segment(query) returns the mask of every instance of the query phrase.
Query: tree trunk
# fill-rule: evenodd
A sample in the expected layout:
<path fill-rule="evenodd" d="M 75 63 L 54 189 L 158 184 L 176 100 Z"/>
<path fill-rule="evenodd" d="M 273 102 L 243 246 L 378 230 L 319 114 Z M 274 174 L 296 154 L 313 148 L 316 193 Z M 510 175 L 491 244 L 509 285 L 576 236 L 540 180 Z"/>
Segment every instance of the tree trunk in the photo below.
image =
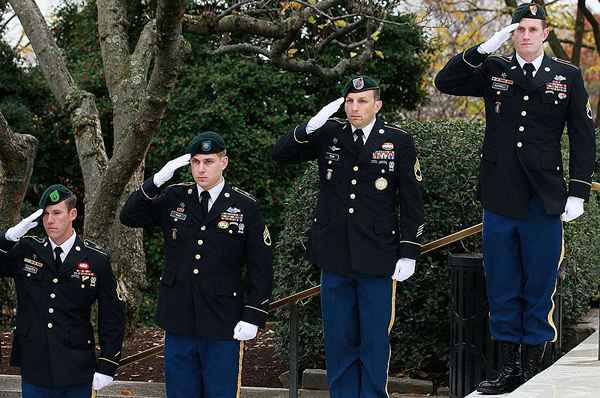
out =
<path fill-rule="evenodd" d="M 21 219 L 20 211 L 33 169 L 38 143 L 37 139 L 30 135 L 13 133 L 1 112 L 0 115 L 0 233 L 4 233 L 6 229 L 16 224 Z M 3 278 L 0 282 L 0 324 L 5 327 L 11 322 L 14 311 L 15 290 L 12 279 Z"/>

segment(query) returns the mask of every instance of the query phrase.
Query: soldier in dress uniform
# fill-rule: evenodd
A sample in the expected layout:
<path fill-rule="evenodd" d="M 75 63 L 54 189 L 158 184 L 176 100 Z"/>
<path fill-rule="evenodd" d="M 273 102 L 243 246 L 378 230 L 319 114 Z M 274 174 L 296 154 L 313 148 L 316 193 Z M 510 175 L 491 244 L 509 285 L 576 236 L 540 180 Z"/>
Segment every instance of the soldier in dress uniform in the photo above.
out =
<path fill-rule="evenodd" d="M 510 392 L 539 371 L 547 343 L 556 341 L 557 332 L 554 322 L 554 297 L 560 263 L 563 257 L 563 230 L 561 221 L 571 221 L 584 213 L 583 203 L 589 198 L 595 157 L 595 137 L 592 111 L 579 68 L 565 61 L 544 55 L 543 44 L 549 33 L 543 7 L 531 2 L 520 6 L 513 13 L 512 24 L 493 35 L 489 40 L 453 57 L 437 76 L 435 82 L 437 88 L 446 94 L 482 97 L 485 103 L 486 129 L 481 154 L 479 195 L 484 209 L 483 246 L 492 336 L 499 341 L 505 361 L 497 379 L 482 381 L 477 390 L 485 394 L 497 394 Z M 563 164 L 561 156 L 561 139 L 566 123 L 570 149 L 568 186 L 563 177 Z M 512 55 L 504 56 L 493 54 L 511 36 L 515 51 Z"/>
<path fill-rule="evenodd" d="M 23 398 L 90 398 L 92 388 L 98 390 L 111 384 L 120 360 L 125 321 L 124 306 L 111 268 L 109 253 L 89 240 L 81 239 L 74 230 L 73 222 L 77 216 L 77 197 L 63 185 L 52 185 L 43 193 L 39 205 L 40 209 L 0 235 L 0 276 L 14 278 L 17 298 L 16 328 L 14 333 L 11 357 L 11 364 L 21 368 Z M 101 354 L 96 359 L 94 330 L 90 320 L 92 305 L 98 302 L 98 333 Z M 41 215 L 47 236 L 40 237 L 24 235 L 35 226 Z"/>
<path fill-rule="evenodd" d="M 272 262 L 271 237 L 256 199 L 242 190 L 226 183 L 222 175 L 229 163 L 223 138 L 215 132 L 203 132 L 196 136 L 187 149 L 187 153 L 167 163 L 160 171 L 144 182 L 141 188 L 130 195 L 120 215 L 121 223 L 133 227 L 158 227 L 162 230 L 165 244 L 165 266 L 162 274 L 157 312 L 157 323 L 166 331 L 165 356 L 166 390 L 168 398 L 228 398 L 239 397 L 244 341 L 255 338 L 259 326 L 264 326 L 272 289 Z M 190 165 L 194 182 L 171 185 L 161 191 L 160 186 L 171 179 L 176 169 Z"/>
<path fill-rule="evenodd" d="M 378 82 L 367 76 L 358 76 L 349 81 L 342 91 L 343 97 L 328 104 L 307 123 L 299 125 L 278 140 L 272 151 L 274 160 L 294 162 L 317 160 L 319 168 L 319 198 L 310 235 L 308 259 L 322 269 L 321 299 L 328 381 L 332 398 L 386 397 L 389 358 L 391 353 L 389 335 L 394 321 L 396 281 L 408 279 L 415 272 L 415 260 L 420 250 L 419 241 L 423 231 L 422 177 L 413 139 L 407 132 L 387 124 L 377 115 L 382 106 Z M 347 119 L 331 118 L 344 102 Z"/>

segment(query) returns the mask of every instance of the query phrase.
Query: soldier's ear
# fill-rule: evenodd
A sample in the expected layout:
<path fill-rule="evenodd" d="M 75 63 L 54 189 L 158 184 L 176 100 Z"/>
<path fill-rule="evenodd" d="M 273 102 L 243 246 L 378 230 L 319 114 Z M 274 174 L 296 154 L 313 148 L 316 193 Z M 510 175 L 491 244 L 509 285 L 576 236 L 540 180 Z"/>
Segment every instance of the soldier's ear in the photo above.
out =
<path fill-rule="evenodd" d="M 380 100 L 376 100 L 375 104 L 376 112 L 380 112 L 378 111 L 382 108 L 383 102 Z"/>
<path fill-rule="evenodd" d="M 77 216 L 77 210 L 78 209 L 74 208 L 69 211 L 69 217 L 71 221 L 75 220 Z"/>

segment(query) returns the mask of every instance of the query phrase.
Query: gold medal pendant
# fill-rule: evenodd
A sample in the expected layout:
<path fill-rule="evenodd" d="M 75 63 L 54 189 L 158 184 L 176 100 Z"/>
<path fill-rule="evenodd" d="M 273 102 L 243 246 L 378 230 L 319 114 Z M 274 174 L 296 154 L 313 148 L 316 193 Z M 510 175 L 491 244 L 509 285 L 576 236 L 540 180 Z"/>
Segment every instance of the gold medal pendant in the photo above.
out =
<path fill-rule="evenodd" d="M 386 189 L 388 185 L 388 182 L 386 178 L 382 177 L 379 178 L 375 180 L 375 187 L 376 189 L 381 191 Z"/>

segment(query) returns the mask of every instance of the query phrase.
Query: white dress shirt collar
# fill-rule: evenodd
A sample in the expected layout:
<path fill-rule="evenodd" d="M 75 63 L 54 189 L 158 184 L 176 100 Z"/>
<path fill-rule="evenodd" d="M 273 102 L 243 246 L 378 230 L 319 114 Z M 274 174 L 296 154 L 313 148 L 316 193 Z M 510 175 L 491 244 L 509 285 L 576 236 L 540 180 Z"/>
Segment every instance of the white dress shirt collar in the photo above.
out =
<path fill-rule="evenodd" d="M 73 229 L 73 235 L 60 245 L 58 245 L 49 238 L 48 239 L 51 245 L 51 246 L 53 253 L 53 257 L 54 255 L 54 249 L 58 246 L 60 246 L 62 250 L 61 257 L 61 261 L 65 261 L 64 260 L 70 251 L 74 244 L 76 239 L 76 233 Z"/>
<path fill-rule="evenodd" d="M 363 143 L 366 143 L 369 136 L 372 130 L 377 119 L 375 116 L 373 119 L 368 125 L 361 129 L 363 131 L 364 135 Z M 352 125 L 351 126 L 353 134 L 354 132 L 354 131 L 358 128 Z"/>
<path fill-rule="evenodd" d="M 531 62 L 528 63 L 532 63 L 535 68 L 533 72 L 533 76 L 535 76 L 537 72 L 540 68 L 544 57 L 544 53 L 542 53 L 542 54 Z M 528 62 L 521 57 L 516 51 L 515 53 L 517 61 L 522 69 L 523 69 L 524 64 Z"/>
<path fill-rule="evenodd" d="M 213 187 L 208 190 L 210 197 L 208 203 L 208 210 L 210 211 L 211 208 L 213 204 L 217 199 L 224 187 L 225 182 L 223 177 L 220 182 Z M 201 199 L 200 195 L 204 190 L 203 188 L 198 185 L 197 184 L 198 194 L 200 199 Z"/>

